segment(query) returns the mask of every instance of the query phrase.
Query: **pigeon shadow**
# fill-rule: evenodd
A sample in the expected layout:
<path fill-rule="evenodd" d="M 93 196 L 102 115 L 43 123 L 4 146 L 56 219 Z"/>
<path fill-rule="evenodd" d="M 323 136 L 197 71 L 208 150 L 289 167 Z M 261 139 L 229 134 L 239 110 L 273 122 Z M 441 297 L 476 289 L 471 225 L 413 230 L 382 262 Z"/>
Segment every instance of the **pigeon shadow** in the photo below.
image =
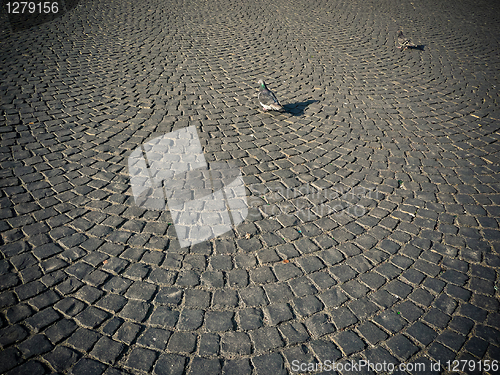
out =
<path fill-rule="evenodd" d="M 424 51 L 424 49 L 425 45 L 418 45 L 416 46 L 408 47 L 408 49 L 417 50 Z"/>
<path fill-rule="evenodd" d="M 309 105 L 313 103 L 318 102 L 318 100 L 306 100 L 308 101 L 301 102 L 291 103 L 283 105 L 283 110 L 286 112 L 295 116 L 299 116 L 303 115 L 305 110 Z"/>

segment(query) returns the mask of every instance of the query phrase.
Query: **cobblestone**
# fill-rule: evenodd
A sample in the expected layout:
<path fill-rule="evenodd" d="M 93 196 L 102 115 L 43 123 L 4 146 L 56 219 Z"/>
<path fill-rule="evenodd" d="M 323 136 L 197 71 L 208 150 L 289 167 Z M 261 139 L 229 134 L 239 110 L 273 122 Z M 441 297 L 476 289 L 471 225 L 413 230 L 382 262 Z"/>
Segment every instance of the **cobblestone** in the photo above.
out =
<path fill-rule="evenodd" d="M 114 341 L 104 336 L 99 339 L 99 340 L 95 345 L 90 354 L 96 358 L 100 361 L 105 362 L 103 363 L 113 364 L 124 348 L 123 344 Z"/>
<path fill-rule="evenodd" d="M 126 362 L 126 366 L 136 371 L 141 371 L 148 372 L 150 371 L 157 356 L 156 352 L 147 349 L 139 348 L 135 348 L 130 354 Z"/>
<path fill-rule="evenodd" d="M 186 360 L 186 358 L 182 356 L 171 354 L 162 354 L 159 358 L 155 365 L 154 374 L 163 375 L 180 375 L 183 373 Z"/>

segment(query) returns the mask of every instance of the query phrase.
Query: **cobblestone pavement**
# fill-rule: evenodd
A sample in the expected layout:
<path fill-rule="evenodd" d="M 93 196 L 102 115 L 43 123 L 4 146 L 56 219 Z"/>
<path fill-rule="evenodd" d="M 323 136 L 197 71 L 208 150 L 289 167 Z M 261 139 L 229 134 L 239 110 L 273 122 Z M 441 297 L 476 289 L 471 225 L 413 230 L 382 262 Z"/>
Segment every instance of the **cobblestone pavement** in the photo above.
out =
<path fill-rule="evenodd" d="M 499 268 L 500 264 L 500 215 L 499 2 L 489 1 L 308 0 L 246 1 L 83 1 L 55 20 L 26 30 L 12 31 L 3 12 L 1 33 L 0 221 L 0 374 L 70 373 L 75 374 L 286 374 L 301 371 L 296 364 L 332 360 L 343 364 L 364 359 L 373 363 L 425 363 L 427 372 L 407 371 L 413 374 L 430 373 L 430 363 L 458 360 L 500 360 Z M 147 140 L 191 125 L 196 127 L 208 161 L 230 161 L 242 169 L 250 207 L 247 219 L 232 232 L 188 248 L 180 248 L 169 212 L 141 209 L 134 204 L 126 162 L 132 151 Z M 263 78 L 286 106 L 286 113 L 261 113 L 257 104 L 258 78 Z M 395 48 L 396 31 L 401 27 L 423 49 L 402 51 Z M 376 373 L 366 368 L 349 373 Z"/>

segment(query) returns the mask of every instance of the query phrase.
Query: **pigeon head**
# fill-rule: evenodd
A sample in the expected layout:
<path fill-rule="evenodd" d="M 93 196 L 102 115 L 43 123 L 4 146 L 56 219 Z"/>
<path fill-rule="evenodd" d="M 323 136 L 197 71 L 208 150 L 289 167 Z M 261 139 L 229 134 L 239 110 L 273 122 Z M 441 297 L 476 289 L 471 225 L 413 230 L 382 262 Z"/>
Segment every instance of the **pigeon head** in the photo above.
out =
<path fill-rule="evenodd" d="M 266 86 L 265 83 L 261 78 L 258 82 L 259 85 L 263 88 L 267 87 Z"/>

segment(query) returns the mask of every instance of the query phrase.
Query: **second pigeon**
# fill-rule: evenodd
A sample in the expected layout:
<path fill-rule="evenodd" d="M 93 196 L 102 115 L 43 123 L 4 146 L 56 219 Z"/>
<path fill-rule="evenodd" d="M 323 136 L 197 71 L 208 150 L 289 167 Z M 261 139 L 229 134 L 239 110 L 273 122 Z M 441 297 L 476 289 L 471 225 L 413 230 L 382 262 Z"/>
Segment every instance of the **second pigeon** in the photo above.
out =
<path fill-rule="evenodd" d="M 403 51 L 409 48 L 415 48 L 418 46 L 413 43 L 412 43 L 410 39 L 405 37 L 403 33 L 404 32 L 400 30 L 397 35 L 399 46 L 396 48 L 400 48 Z"/>

